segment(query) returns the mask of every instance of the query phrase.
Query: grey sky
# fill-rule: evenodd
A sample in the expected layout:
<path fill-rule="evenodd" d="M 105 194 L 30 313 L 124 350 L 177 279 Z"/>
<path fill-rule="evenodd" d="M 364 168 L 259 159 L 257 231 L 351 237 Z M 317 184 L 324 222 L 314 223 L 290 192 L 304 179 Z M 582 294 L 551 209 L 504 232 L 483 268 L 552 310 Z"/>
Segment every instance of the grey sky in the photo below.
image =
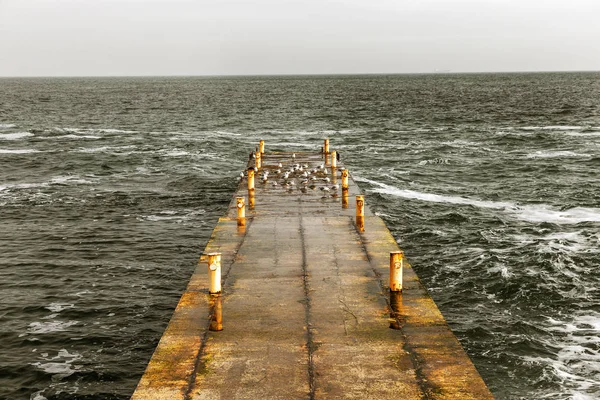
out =
<path fill-rule="evenodd" d="M 164 75 L 386 73 L 432 72 L 437 69 L 456 72 L 505 71 L 600 70 L 600 0 L 320 0 L 32 0 L 0 0 L 0 76 Z"/>

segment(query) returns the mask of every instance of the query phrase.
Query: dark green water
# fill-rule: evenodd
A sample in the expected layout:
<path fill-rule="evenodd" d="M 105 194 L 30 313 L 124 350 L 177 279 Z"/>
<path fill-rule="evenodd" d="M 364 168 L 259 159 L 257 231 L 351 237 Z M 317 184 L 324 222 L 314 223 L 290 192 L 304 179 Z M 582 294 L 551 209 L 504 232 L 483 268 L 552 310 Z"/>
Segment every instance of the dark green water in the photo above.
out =
<path fill-rule="evenodd" d="M 203 78 L 0 79 L 0 399 L 129 399 L 163 331 L 218 217 L 224 213 L 249 152 L 262 137 L 270 150 L 315 150 L 327 136 L 367 195 L 368 203 L 387 223 L 497 399 L 594 399 L 600 397 L 600 192 L 597 178 L 600 167 L 600 73 Z"/>

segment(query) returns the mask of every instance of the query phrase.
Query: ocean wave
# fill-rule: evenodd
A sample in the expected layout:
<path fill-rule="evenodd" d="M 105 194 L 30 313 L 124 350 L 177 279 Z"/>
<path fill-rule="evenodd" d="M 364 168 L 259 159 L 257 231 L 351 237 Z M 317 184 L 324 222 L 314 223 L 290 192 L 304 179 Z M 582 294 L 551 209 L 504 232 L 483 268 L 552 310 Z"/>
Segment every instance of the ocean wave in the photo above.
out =
<path fill-rule="evenodd" d="M 30 334 L 42 334 L 67 331 L 70 327 L 79 323 L 79 321 L 50 321 L 46 322 L 34 322 L 30 323 L 27 332 Z"/>
<path fill-rule="evenodd" d="M 42 355 L 43 361 L 29 364 L 36 367 L 44 372 L 52 375 L 59 379 L 65 378 L 71 375 L 83 367 L 79 365 L 73 365 L 74 362 L 82 359 L 81 354 L 75 352 L 71 353 L 65 349 L 61 349 L 55 357 L 49 358 L 47 354 Z"/>
<path fill-rule="evenodd" d="M 566 130 L 564 131 L 573 130 L 577 130 L 585 128 L 583 126 L 567 125 L 550 125 L 548 126 L 527 126 L 518 128 L 516 129 L 531 130 Z"/>
<path fill-rule="evenodd" d="M 55 313 L 57 313 L 67 309 L 73 308 L 75 304 L 69 303 L 52 303 L 45 307 L 45 308 Z"/>
<path fill-rule="evenodd" d="M 172 220 L 178 223 L 183 222 L 195 216 L 205 214 L 207 210 L 201 209 L 195 209 L 191 210 L 187 209 L 178 211 L 170 210 L 161 211 L 156 214 L 148 215 L 141 215 L 136 218 L 141 221 L 143 220 L 152 222 L 167 221 Z"/>
<path fill-rule="evenodd" d="M 0 154 L 24 154 L 37 153 L 41 152 L 39 150 L 31 149 L 0 149 Z"/>
<path fill-rule="evenodd" d="M 13 133 L 8 133 L 0 134 L 0 140 L 18 140 L 27 137 L 33 136 L 33 134 L 29 132 L 15 132 Z"/>
<path fill-rule="evenodd" d="M 589 155 L 577 153 L 570 151 L 536 151 L 535 153 L 531 153 L 527 154 L 526 158 L 550 158 L 571 157 L 590 157 Z"/>
<path fill-rule="evenodd" d="M 125 130 L 110 128 L 82 128 L 60 127 L 55 127 L 51 131 L 62 133 L 86 134 L 91 133 L 97 133 L 104 134 L 102 133 L 113 134 L 118 134 L 122 133 L 129 134 L 138 133 L 138 131 L 129 130 Z"/>
<path fill-rule="evenodd" d="M 137 146 L 130 145 L 128 146 L 105 146 L 101 147 L 81 148 L 77 149 L 76 152 L 81 153 L 114 153 L 125 154 L 125 152 L 122 152 L 118 150 L 130 149 L 134 148 Z"/>
<path fill-rule="evenodd" d="M 96 140 L 101 139 L 103 138 L 101 136 L 89 135 L 87 135 L 65 134 L 67 135 L 49 136 L 42 136 L 38 137 L 39 139 L 48 140 L 62 139 L 77 140 Z"/>
<path fill-rule="evenodd" d="M 582 132 L 568 132 L 565 134 L 569 136 L 580 137 L 593 137 L 600 136 L 600 131 L 586 131 Z"/>
<path fill-rule="evenodd" d="M 10 124 L 0 123 L 0 130 L 5 129 L 9 129 L 17 127 L 18 126 L 14 124 Z"/>
<path fill-rule="evenodd" d="M 536 357 L 528 356 L 524 357 L 525 361 L 531 363 L 548 367 L 556 380 L 562 382 L 569 391 L 573 399 L 596 399 L 596 395 L 600 389 L 600 382 L 594 378 L 600 375 L 600 314 L 592 311 L 586 313 L 582 312 L 572 317 L 561 320 L 551 317 L 546 317 L 548 326 L 544 328 L 553 334 L 552 346 L 559 349 L 555 357 Z"/>
<path fill-rule="evenodd" d="M 444 203 L 460 205 L 468 205 L 480 208 L 493 209 L 500 210 L 521 220 L 534 223 L 540 223 L 544 222 L 560 224 L 575 224 L 583 222 L 600 222 L 600 209 L 594 208 L 575 207 L 564 211 L 554 209 L 547 205 L 542 204 L 536 205 L 521 205 L 511 202 L 488 201 L 456 196 L 451 196 L 434 194 L 399 188 L 364 178 L 355 177 L 356 180 L 367 182 L 378 187 L 371 189 L 371 192 L 391 195 L 404 198 L 439 203 Z"/>
<path fill-rule="evenodd" d="M 20 183 L 5 185 L 0 185 L 0 192 L 5 190 L 9 190 L 30 189 L 47 187 L 51 185 L 79 184 L 90 184 L 94 182 L 87 180 L 75 175 L 70 175 L 68 176 L 58 176 L 54 177 L 47 181 L 42 182 L 30 183 Z"/>

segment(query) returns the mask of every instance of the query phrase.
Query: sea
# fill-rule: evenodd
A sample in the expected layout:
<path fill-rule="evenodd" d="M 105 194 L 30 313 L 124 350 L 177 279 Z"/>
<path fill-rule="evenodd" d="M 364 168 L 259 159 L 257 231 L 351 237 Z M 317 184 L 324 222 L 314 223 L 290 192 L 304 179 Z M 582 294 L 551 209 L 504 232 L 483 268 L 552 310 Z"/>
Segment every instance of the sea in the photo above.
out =
<path fill-rule="evenodd" d="M 365 194 L 368 206 L 383 218 L 496 399 L 599 399 L 600 390 L 600 72 L 565 73 L 423 74 L 396 75 L 59 78 L 0 78 L 0 399 L 20 400 L 91 399 L 129 399 L 166 326 L 218 218 L 225 213 L 251 150 L 264 138 L 267 151 L 317 151 L 327 137 Z"/>

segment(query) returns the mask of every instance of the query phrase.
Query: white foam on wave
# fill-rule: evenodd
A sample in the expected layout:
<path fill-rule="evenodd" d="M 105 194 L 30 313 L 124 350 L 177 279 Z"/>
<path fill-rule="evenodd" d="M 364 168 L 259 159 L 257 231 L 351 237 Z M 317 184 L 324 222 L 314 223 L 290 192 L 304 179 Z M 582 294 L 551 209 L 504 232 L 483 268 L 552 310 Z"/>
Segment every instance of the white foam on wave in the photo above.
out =
<path fill-rule="evenodd" d="M 67 135 L 51 136 L 39 137 L 40 139 L 49 140 L 61 139 L 74 140 L 80 140 L 84 139 L 91 140 L 95 140 L 102 139 L 102 137 L 93 135 L 83 135 L 69 134 L 65 134 Z"/>
<path fill-rule="evenodd" d="M 92 184 L 93 182 L 82 178 L 76 175 L 69 175 L 67 176 L 56 176 L 45 182 L 29 183 L 21 183 L 6 185 L 0 185 L 0 191 L 8 190 L 31 189 L 47 187 L 51 185 L 80 184 Z"/>
<path fill-rule="evenodd" d="M 49 358 L 44 356 L 42 362 L 31 363 L 30 365 L 34 366 L 46 373 L 54 375 L 56 378 L 61 379 L 69 376 L 81 369 L 81 365 L 73 365 L 74 362 L 82 359 L 81 354 L 75 352 L 71 353 L 65 349 L 61 349 L 55 357 Z"/>
<path fill-rule="evenodd" d="M 101 129 L 87 129 L 82 131 L 89 131 L 105 133 L 123 133 L 127 134 L 138 133 L 138 131 L 128 130 L 117 129 L 109 128 L 105 128 Z"/>
<path fill-rule="evenodd" d="M 45 391 L 42 390 L 41 391 L 35 392 L 30 396 L 30 400 L 49 400 L 44 396 L 41 394 Z"/>
<path fill-rule="evenodd" d="M 553 333 L 551 346 L 559 349 L 555 357 L 524 357 L 527 362 L 550 367 L 555 377 L 563 383 L 574 399 L 596 399 L 594 395 L 600 388 L 600 384 L 597 378 L 600 373 L 600 313 L 590 311 L 585 313 L 581 312 L 574 316 L 562 321 L 551 317 L 546 317 L 548 325 L 546 329 Z"/>
<path fill-rule="evenodd" d="M 565 134 L 569 136 L 580 137 L 591 137 L 600 136 L 600 131 L 588 131 L 584 132 L 568 132 Z"/>
<path fill-rule="evenodd" d="M 531 130 L 564 130 L 566 131 L 571 130 L 579 130 L 584 128 L 583 126 L 561 125 L 550 125 L 546 126 L 527 126 L 518 128 L 516 129 Z"/>
<path fill-rule="evenodd" d="M 0 123 L 0 129 L 9 129 L 17 127 L 17 125 L 13 124 Z"/>
<path fill-rule="evenodd" d="M 471 147 L 479 147 L 480 143 L 465 140 L 457 139 L 456 140 L 450 141 L 441 142 L 440 144 L 452 147 L 462 148 Z"/>
<path fill-rule="evenodd" d="M 75 304 L 69 303 L 52 303 L 44 308 L 56 313 L 60 312 L 66 309 L 73 308 Z"/>
<path fill-rule="evenodd" d="M 101 133 L 116 134 L 123 133 L 127 134 L 138 133 L 138 131 L 117 129 L 111 128 L 83 128 L 61 127 L 56 127 L 52 129 L 57 132 L 68 133 L 82 134 L 95 133 Z"/>
<path fill-rule="evenodd" d="M 41 152 L 39 150 L 31 149 L 0 149 L 0 154 L 24 154 L 37 153 Z"/>
<path fill-rule="evenodd" d="M 589 155 L 577 153 L 570 151 L 537 151 L 533 153 L 527 154 L 527 158 L 553 158 L 574 157 L 590 157 Z"/>
<path fill-rule="evenodd" d="M 164 156 L 175 157 L 189 156 L 192 154 L 188 152 L 181 150 L 175 150 L 171 151 L 168 151 L 164 152 Z"/>
<path fill-rule="evenodd" d="M 441 195 L 429 193 L 425 193 L 407 189 L 403 189 L 364 178 L 356 177 L 356 180 L 367 182 L 378 187 L 370 190 L 376 193 L 386 194 L 404 198 L 439 203 L 443 203 L 461 205 L 468 205 L 480 208 L 493 209 L 502 211 L 514 217 L 527 222 L 540 223 L 544 222 L 560 224 L 575 224 L 583 222 L 600 222 L 600 209 L 592 208 L 577 207 L 562 211 L 554 209 L 547 205 L 526 205 L 520 206 L 515 203 L 479 200 L 464 197 Z"/>
<path fill-rule="evenodd" d="M 121 152 L 120 150 L 131 149 L 137 147 L 132 145 L 127 145 L 129 146 L 108 146 L 98 147 L 84 148 L 80 148 L 75 152 L 84 153 L 96 153 L 100 152 L 105 153 L 112 153 L 125 154 L 125 152 Z"/>
<path fill-rule="evenodd" d="M 167 210 L 158 212 L 159 215 L 146 215 L 138 216 L 137 219 L 140 220 L 155 222 L 172 220 L 178 223 L 182 223 L 184 221 L 189 219 L 194 216 L 199 215 L 205 214 L 206 211 L 202 209 L 188 209 L 179 211 Z"/>
<path fill-rule="evenodd" d="M 74 321 L 56 321 L 38 322 L 34 322 L 30 323 L 27 332 L 31 334 L 43 334 L 56 332 L 60 332 L 68 330 L 72 326 L 78 324 L 78 321 Z"/>
<path fill-rule="evenodd" d="M 8 133 L 0 134 L 0 140 L 18 140 L 27 137 L 33 136 L 33 134 L 29 132 L 15 132 L 13 133 Z"/>

